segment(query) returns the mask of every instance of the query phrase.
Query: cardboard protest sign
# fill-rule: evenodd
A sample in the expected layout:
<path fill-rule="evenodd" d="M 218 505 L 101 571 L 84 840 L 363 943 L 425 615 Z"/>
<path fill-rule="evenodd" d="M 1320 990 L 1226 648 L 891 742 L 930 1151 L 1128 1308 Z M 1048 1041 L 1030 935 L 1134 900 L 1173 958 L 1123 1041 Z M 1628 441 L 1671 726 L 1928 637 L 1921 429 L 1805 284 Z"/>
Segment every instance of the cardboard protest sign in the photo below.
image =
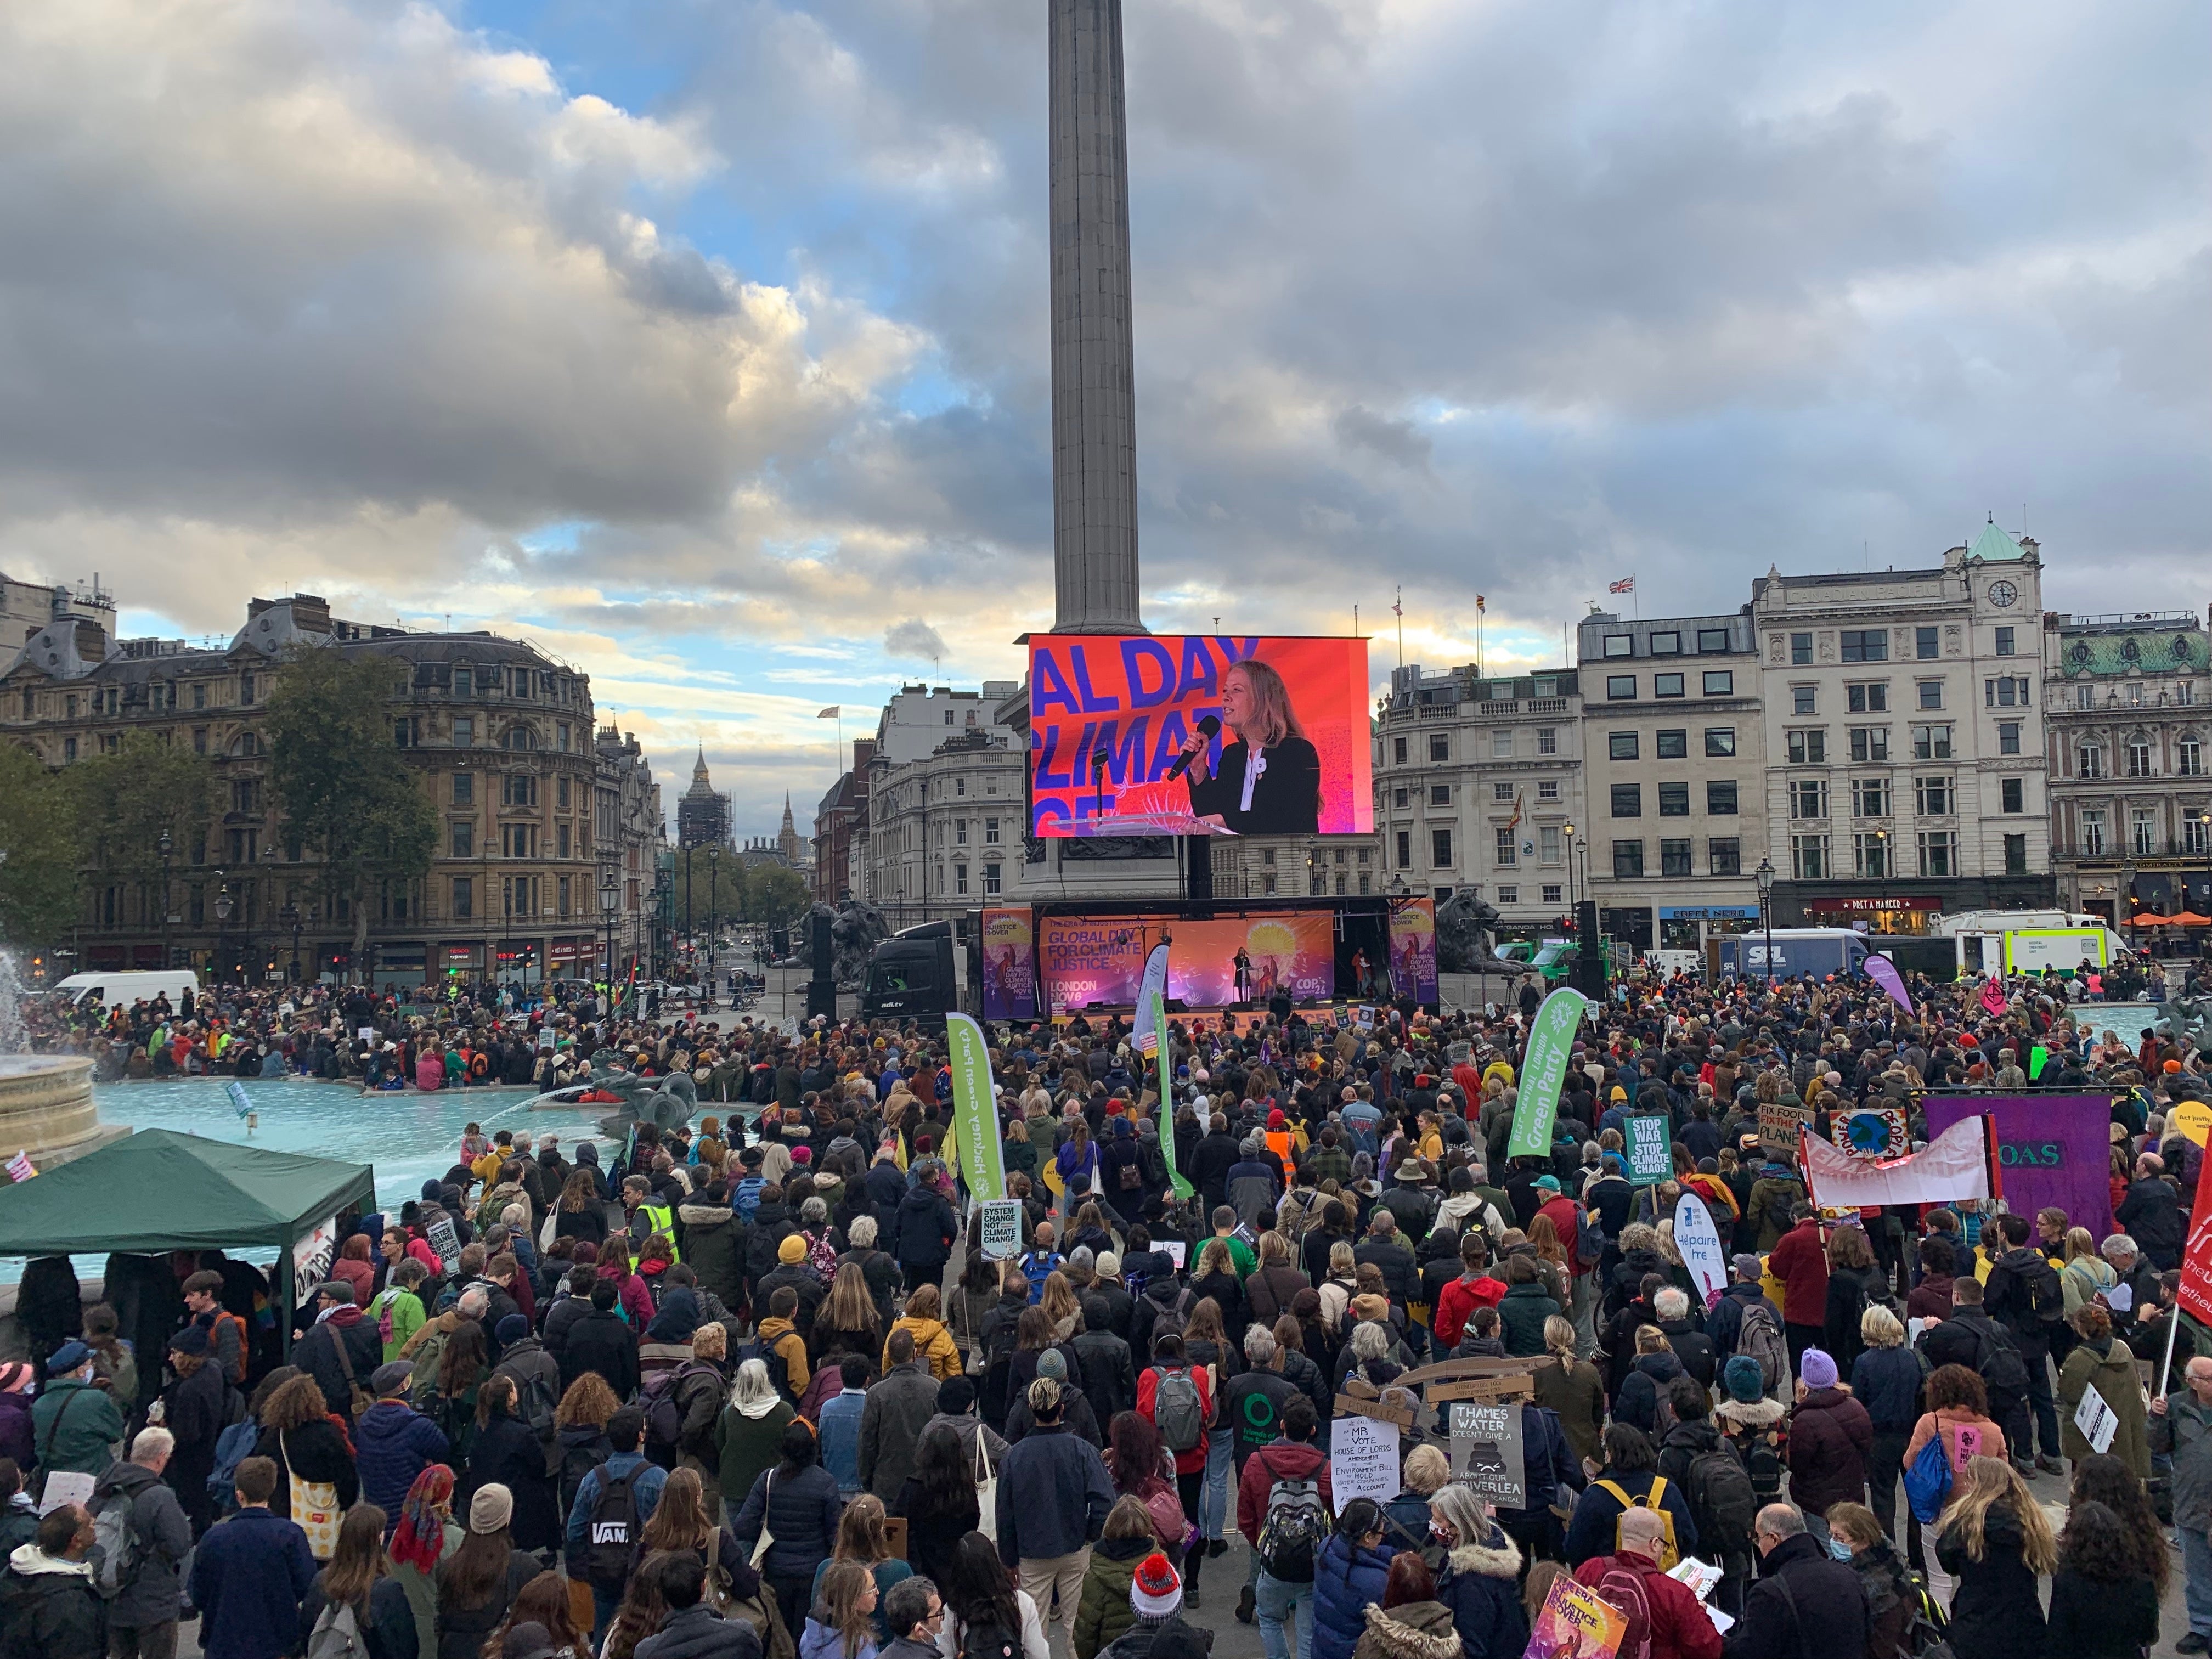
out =
<path fill-rule="evenodd" d="M 1350 1502 L 1363 1496 L 1386 1504 L 1401 1492 L 1399 1451 L 1401 1431 L 1397 1425 L 1360 1415 L 1336 1417 L 1331 1430 L 1331 1491 L 1336 1511 L 1340 1515 Z"/>
<path fill-rule="evenodd" d="M 1499 1509 L 1521 1510 L 1527 1504 L 1521 1402 L 1517 1401 L 1454 1402 L 1449 1406 L 1450 1472 L 1454 1480 L 1466 1485 Z"/>

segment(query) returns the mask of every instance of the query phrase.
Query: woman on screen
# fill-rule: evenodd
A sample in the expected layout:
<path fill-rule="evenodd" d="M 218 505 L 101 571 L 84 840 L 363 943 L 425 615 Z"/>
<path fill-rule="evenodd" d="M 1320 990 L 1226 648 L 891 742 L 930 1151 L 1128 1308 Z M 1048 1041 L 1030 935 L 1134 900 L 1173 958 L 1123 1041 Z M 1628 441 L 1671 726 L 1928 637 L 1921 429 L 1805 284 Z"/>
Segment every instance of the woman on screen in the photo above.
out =
<path fill-rule="evenodd" d="M 1318 755 L 1297 723 L 1283 678 L 1267 663 L 1249 659 L 1230 665 L 1223 678 L 1222 719 L 1237 739 L 1224 747 L 1218 775 L 1210 772 L 1207 736 L 1194 732 L 1183 751 L 1193 757 L 1185 775 L 1193 814 L 1242 835 L 1317 834 L 1320 804 Z"/>

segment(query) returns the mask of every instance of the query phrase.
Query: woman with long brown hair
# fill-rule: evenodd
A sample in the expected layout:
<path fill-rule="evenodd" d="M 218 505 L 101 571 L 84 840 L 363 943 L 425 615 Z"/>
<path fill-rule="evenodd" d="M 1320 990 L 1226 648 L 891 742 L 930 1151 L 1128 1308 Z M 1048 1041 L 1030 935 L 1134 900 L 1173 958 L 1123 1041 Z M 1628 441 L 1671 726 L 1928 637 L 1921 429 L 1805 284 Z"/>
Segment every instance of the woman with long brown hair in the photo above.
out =
<path fill-rule="evenodd" d="M 467 1533 L 457 1552 L 439 1564 L 435 1572 L 437 1659 L 477 1659 L 487 1637 L 505 1618 L 518 1593 L 543 1570 L 534 1557 L 515 1547 L 510 1530 L 514 1500 L 506 1487 L 495 1484 L 480 1488 L 469 1503 Z"/>
<path fill-rule="evenodd" d="M 1189 1527 L 1176 1486 L 1174 1467 L 1152 1420 L 1132 1410 L 1116 1413 L 1109 1425 L 1105 1462 L 1116 1494 L 1135 1498 L 1146 1507 L 1158 1545 L 1174 1562 L 1180 1562 Z"/>
<path fill-rule="evenodd" d="M 669 1474 L 653 1513 L 641 1535 L 647 1551 L 688 1551 L 697 1555 L 709 1570 L 710 1593 L 721 1582 L 732 1584 L 740 1597 L 750 1597 L 758 1588 L 752 1571 L 716 1509 L 709 1509 L 702 1482 L 695 1470 L 683 1467 Z"/>
<path fill-rule="evenodd" d="M 554 1649 L 554 1659 L 591 1659 L 589 1628 L 579 1629 L 574 1620 L 568 1584 L 558 1572 L 547 1570 L 529 1581 L 516 1595 L 506 1618 L 487 1639 L 479 1659 L 503 1659 L 506 1634 L 517 1626 L 536 1622 L 545 1629 Z"/>
<path fill-rule="evenodd" d="M 312 1375 L 301 1371 L 264 1397 L 256 1418 L 263 1427 L 252 1455 L 270 1457 L 278 1463 L 279 1480 L 270 1507 L 276 1515 L 305 1521 L 292 1516 L 291 1478 L 333 1488 L 336 1513 L 350 1509 L 359 1496 L 359 1482 L 353 1452 L 345 1432 L 332 1419 L 321 1389 Z M 326 1545 L 317 1559 L 331 1559 Z"/>
<path fill-rule="evenodd" d="M 495 1483 L 507 1487 L 514 1494 L 513 1530 L 517 1548 L 532 1551 L 550 1549 L 561 1542 L 555 1483 L 547 1472 L 545 1448 L 519 1415 L 519 1392 L 514 1376 L 501 1372 L 486 1378 L 477 1390 L 476 1436 L 469 1455 L 465 1489 L 469 1493 Z"/>
<path fill-rule="evenodd" d="M 1320 766 L 1316 750 L 1303 731 L 1281 673 L 1262 660 L 1249 658 L 1231 665 L 1221 676 L 1221 722 L 1235 732 L 1235 741 L 1224 743 L 1217 769 L 1210 756 L 1211 737 L 1195 732 L 1183 748 L 1192 763 L 1186 774 L 1190 811 L 1240 834 L 1313 835 L 1320 829 Z"/>
<path fill-rule="evenodd" d="M 607 1224 L 596 1181 L 588 1170 L 579 1169 L 568 1178 L 557 1202 L 555 1237 L 586 1240 L 596 1247 L 604 1244 L 607 1236 Z"/>
<path fill-rule="evenodd" d="M 878 1648 L 875 1620 L 880 1600 L 875 1577 L 866 1567 L 855 1561 L 829 1562 L 818 1578 L 820 1592 L 808 1611 L 799 1644 L 800 1659 L 874 1659 Z"/>
<path fill-rule="evenodd" d="M 311 1637 L 326 1620 L 334 1624 L 349 1616 L 360 1635 L 367 1659 L 400 1659 L 416 1650 L 416 1633 L 413 1613 L 404 1589 L 392 1576 L 384 1546 L 385 1512 L 375 1505 L 363 1504 L 349 1508 L 338 1528 L 336 1549 L 329 1564 L 318 1575 L 301 1606 L 301 1630 Z"/>
<path fill-rule="evenodd" d="M 668 1612 L 661 1589 L 662 1577 L 672 1558 L 664 1552 L 647 1555 L 634 1571 L 624 1589 L 623 1600 L 609 1624 L 600 1651 L 600 1659 L 632 1659 L 638 1644 L 658 1632 Z"/>
<path fill-rule="evenodd" d="M 877 1304 L 859 1261 L 848 1261 L 837 1268 L 828 1295 L 817 1313 L 809 1343 L 811 1363 L 818 1370 L 848 1353 L 857 1353 L 874 1362 L 887 1334 L 881 1328 Z"/>
<path fill-rule="evenodd" d="M 975 1469 L 957 1431 L 949 1422 L 937 1422 L 927 1429 L 917 1443 L 912 1468 L 889 1512 L 908 1521 L 908 1558 L 915 1571 L 939 1583 L 958 1536 L 981 1525 Z"/>
<path fill-rule="evenodd" d="M 892 1555 L 888 1540 L 884 1504 L 872 1494 L 863 1492 L 849 1501 L 842 1516 L 832 1554 L 816 1572 L 812 1592 L 815 1601 L 820 1601 L 824 1577 L 840 1562 L 853 1562 L 869 1569 L 874 1577 L 879 1597 L 874 1617 L 877 1641 L 885 1644 L 891 1638 L 882 1616 L 882 1599 L 896 1583 L 913 1575 L 916 1569 L 907 1561 Z"/>
<path fill-rule="evenodd" d="M 462 1318 L 452 1328 L 440 1355 L 434 1378 L 429 1389 L 418 1392 L 415 1407 L 445 1432 L 454 1463 L 464 1464 L 476 1434 L 477 1391 L 489 1369 L 488 1346 L 483 1328 L 476 1321 Z"/>

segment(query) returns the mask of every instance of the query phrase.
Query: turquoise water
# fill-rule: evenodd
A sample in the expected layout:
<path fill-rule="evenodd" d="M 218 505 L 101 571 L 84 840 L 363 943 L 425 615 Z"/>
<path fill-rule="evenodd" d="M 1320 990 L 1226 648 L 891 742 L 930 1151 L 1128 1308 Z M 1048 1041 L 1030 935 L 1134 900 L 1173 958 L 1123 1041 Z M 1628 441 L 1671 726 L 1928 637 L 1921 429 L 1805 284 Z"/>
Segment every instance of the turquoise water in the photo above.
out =
<path fill-rule="evenodd" d="M 222 1078 L 98 1085 L 94 1092 L 100 1120 L 136 1128 L 165 1128 L 223 1141 L 374 1165 L 379 1202 L 392 1209 L 418 1194 L 424 1180 L 441 1176 L 455 1163 L 466 1123 L 477 1122 L 488 1135 L 507 1128 L 518 1136 L 557 1133 L 565 1151 L 592 1133 L 605 1107 L 529 1110 L 532 1090 L 493 1088 L 424 1095 L 412 1091 L 362 1095 L 356 1085 L 295 1079 L 248 1079 L 243 1083 L 256 1120 L 252 1129 L 236 1110 Z"/>

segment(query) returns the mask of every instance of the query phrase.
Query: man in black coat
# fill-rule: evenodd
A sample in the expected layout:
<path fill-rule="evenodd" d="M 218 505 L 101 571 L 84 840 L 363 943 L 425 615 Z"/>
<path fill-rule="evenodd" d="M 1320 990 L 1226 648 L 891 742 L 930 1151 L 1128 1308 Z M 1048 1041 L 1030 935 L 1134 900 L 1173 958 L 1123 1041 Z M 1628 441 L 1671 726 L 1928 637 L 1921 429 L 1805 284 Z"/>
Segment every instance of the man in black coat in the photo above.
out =
<path fill-rule="evenodd" d="M 934 1285 L 942 1275 L 952 1246 L 958 1237 L 958 1224 L 946 1200 L 925 1181 L 909 1188 L 899 1204 L 890 1249 L 906 1274 L 907 1287 L 910 1291 L 927 1283 Z"/>
<path fill-rule="evenodd" d="M 64 1504 L 40 1518 L 34 1543 L 18 1547 L 0 1579 L 0 1629 L 11 1652 L 41 1655 L 41 1659 L 104 1659 L 107 1644 L 106 1602 L 93 1588 L 92 1565 L 87 1559 L 94 1546 L 94 1528 L 91 1515 L 81 1506 Z"/>
<path fill-rule="evenodd" d="M 1742 1616 L 1723 1638 L 1723 1659 L 1862 1659 L 1867 1646 L 1866 1601 L 1854 1569 L 1834 1560 L 1806 1530 L 1803 1515 L 1790 1504 L 1774 1504 L 1759 1510 L 1754 1526 L 1754 1545 L 1759 1553 L 1759 1578 L 1747 1591 Z"/>
<path fill-rule="evenodd" d="M 363 1317 L 355 1303 L 354 1286 L 345 1279 L 331 1279 L 317 1287 L 318 1322 L 294 1348 L 294 1363 L 313 1375 L 330 1410 L 352 1419 L 351 1383 L 357 1383 L 366 1395 L 370 1392 L 370 1378 L 384 1360 L 378 1324 Z"/>
<path fill-rule="evenodd" d="M 1398 1232 L 1395 1218 L 1389 1210 L 1378 1207 L 1370 1220 L 1369 1237 L 1354 1248 L 1355 1263 L 1377 1266 L 1394 1307 L 1402 1313 L 1417 1297 L 1419 1279 L 1414 1256 Z"/>
<path fill-rule="evenodd" d="M 2147 1153 L 2136 1160 L 2136 1176 L 2115 1215 L 2119 1227 L 2135 1239 L 2141 1251 L 2161 1273 L 2179 1267 L 2187 1230 L 2175 1187 L 2164 1177 L 2164 1162 L 2158 1155 Z"/>
<path fill-rule="evenodd" d="M 2058 1420 L 2047 1366 L 2051 1332 L 2061 1328 L 2057 1318 L 2045 1319 L 2042 1314 L 2063 1308 L 2063 1292 L 2057 1274 L 2041 1252 L 2029 1244 L 2030 1222 L 2025 1215 L 2008 1214 L 1995 1218 L 2004 1244 L 1984 1284 L 1984 1307 L 1989 1316 L 2012 1334 L 2027 1371 L 2029 1407 L 2042 1447 L 2039 1466 L 2047 1474 L 2063 1474 L 2059 1457 Z M 2008 1446 L 2017 1462 L 2031 1449 L 2026 1441 L 2014 1442 L 2008 1433 Z"/>
<path fill-rule="evenodd" d="M 1182 1172 L 1202 1195 L 1208 1212 L 1226 1203 L 1228 1173 L 1242 1157 L 1238 1141 L 1231 1134 L 1225 1116 L 1217 1112 L 1211 1116 L 1206 1133 L 1195 1144 L 1186 1164 L 1179 1160 Z"/>
<path fill-rule="evenodd" d="M 637 1337 L 615 1310 L 618 1294 L 611 1280 L 599 1279 L 590 1291 L 591 1310 L 570 1325 L 559 1358 L 564 1393 L 585 1370 L 597 1371 L 612 1389 L 617 1400 L 627 1400 L 639 1385 Z"/>

